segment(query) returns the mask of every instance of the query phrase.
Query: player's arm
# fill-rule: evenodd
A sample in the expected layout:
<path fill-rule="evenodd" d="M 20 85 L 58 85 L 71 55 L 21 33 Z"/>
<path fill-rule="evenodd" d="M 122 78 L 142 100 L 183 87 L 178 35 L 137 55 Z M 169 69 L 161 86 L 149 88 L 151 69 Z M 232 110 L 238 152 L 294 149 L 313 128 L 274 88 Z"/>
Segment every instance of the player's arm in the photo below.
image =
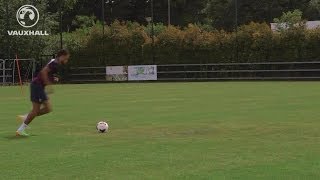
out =
<path fill-rule="evenodd" d="M 52 83 L 49 78 L 49 76 L 50 68 L 47 66 L 46 66 L 41 70 L 40 74 L 43 81 L 46 86 L 46 91 L 48 94 L 52 94 L 54 91 L 51 85 Z"/>
<path fill-rule="evenodd" d="M 41 70 L 40 75 L 41 73 L 41 78 L 43 81 L 45 85 L 51 85 L 52 83 L 49 78 L 49 76 L 50 68 L 47 66 L 46 66 Z"/>
<path fill-rule="evenodd" d="M 53 80 L 55 83 L 59 83 L 61 79 L 59 74 L 54 74 L 53 79 Z"/>
<path fill-rule="evenodd" d="M 55 75 L 54 80 L 57 84 L 60 80 L 61 79 L 57 76 L 56 77 Z"/>

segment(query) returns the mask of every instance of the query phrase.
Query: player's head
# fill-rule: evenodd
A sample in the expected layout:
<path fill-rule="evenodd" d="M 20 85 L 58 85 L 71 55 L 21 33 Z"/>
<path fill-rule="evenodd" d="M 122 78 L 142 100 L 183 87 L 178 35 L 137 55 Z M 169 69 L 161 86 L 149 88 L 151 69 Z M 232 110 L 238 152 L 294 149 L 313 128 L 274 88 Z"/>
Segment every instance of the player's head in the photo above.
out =
<path fill-rule="evenodd" d="M 59 50 L 57 53 L 56 58 L 61 64 L 66 64 L 68 61 L 70 57 L 70 52 L 68 50 L 64 49 L 61 49 L 63 50 Z"/>

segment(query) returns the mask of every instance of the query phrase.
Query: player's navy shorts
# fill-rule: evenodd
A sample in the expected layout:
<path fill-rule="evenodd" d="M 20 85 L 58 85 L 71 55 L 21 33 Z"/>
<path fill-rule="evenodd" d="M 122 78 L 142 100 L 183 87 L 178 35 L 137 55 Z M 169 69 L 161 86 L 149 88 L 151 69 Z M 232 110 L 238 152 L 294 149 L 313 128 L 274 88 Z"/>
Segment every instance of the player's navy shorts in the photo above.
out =
<path fill-rule="evenodd" d="M 45 91 L 45 89 L 43 85 L 32 82 L 30 86 L 31 97 L 31 101 L 37 103 L 42 103 L 48 100 L 48 97 Z"/>

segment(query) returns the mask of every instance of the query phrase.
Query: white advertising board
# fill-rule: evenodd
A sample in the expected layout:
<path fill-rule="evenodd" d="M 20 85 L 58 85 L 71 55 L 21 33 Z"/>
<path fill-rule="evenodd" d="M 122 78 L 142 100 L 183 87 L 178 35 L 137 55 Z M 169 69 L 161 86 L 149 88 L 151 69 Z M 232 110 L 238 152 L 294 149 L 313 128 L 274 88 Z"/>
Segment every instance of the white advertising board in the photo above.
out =
<path fill-rule="evenodd" d="M 106 69 L 106 74 L 109 75 L 120 75 L 125 73 L 126 71 L 125 69 L 127 68 L 124 66 L 107 66 Z"/>
<path fill-rule="evenodd" d="M 128 80 L 131 81 L 140 81 L 153 80 L 157 80 L 157 66 L 155 65 L 140 65 L 138 66 L 128 66 Z"/>
<path fill-rule="evenodd" d="M 107 66 L 106 69 L 106 77 L 107 81 L 127 81 L 128 79 L 128 75 L 127 77 L 128 71 L 128 67 L 126 66 Z"/>

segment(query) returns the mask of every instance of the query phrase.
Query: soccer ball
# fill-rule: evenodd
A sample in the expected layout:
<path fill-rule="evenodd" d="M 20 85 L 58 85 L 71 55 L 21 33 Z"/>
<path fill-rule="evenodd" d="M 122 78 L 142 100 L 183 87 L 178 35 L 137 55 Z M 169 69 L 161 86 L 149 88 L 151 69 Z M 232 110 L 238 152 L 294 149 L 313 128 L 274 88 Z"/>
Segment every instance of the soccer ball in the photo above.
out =
<path fill-rule="evenodd" d="M 97 127 L 98 132 L 102 133 L 106 133 L 108 130 L 109 126 L 106 122 L 100 121 L 102 122 L 97 123 L 96 129 Z"/>

